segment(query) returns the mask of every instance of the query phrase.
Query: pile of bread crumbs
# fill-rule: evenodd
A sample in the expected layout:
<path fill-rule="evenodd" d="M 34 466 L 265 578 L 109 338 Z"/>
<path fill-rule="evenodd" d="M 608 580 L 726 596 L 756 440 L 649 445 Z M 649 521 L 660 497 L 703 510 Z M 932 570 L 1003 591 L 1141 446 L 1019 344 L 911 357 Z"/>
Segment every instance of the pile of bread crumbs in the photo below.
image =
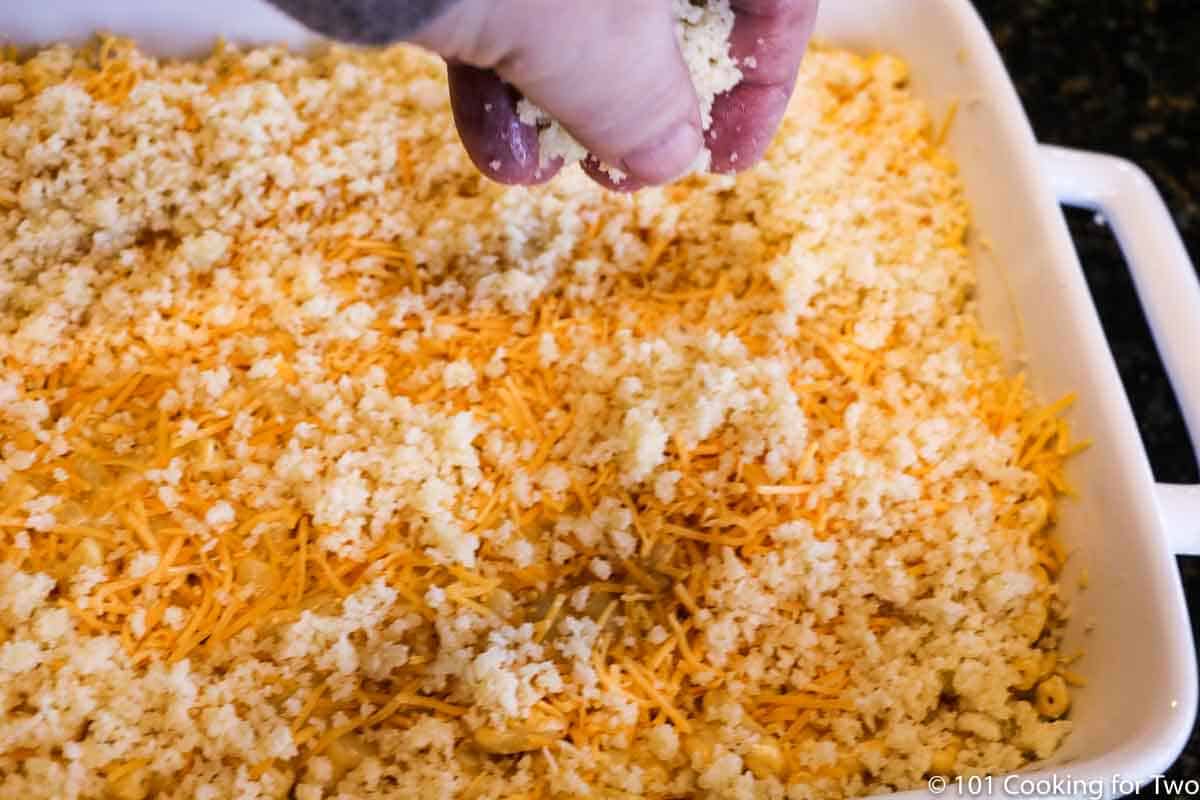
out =
<path fill-rule="evenodd" d="M 1065 556 L 1051 535 L 1063 461 L 1072 451 L 1060 404 L 1040 409 L 976 328 L 962 189 L 898 60 L 819 48 L 807 60 L 788 119 L 765 164 L 739 177 L 702 177 L 629 197 L 605 192 L 573 168 L 542 189 L 502 188 L 479 177 L 454 139 L 440 65 L 412 49 L 299 57 L 277 49 L 219 50 L 202 63 L 156 62 L 111 39 L 82 51 L 58 46 L 0 67 L 0 796 L 31 798 L 235 798 L 836 797 L 919 786 L 927 775 L 1001 772 L 1053 753 L 1068 731 L 1070 669 L 1057 648 L 1063 608 L 1054 583 Z"/>

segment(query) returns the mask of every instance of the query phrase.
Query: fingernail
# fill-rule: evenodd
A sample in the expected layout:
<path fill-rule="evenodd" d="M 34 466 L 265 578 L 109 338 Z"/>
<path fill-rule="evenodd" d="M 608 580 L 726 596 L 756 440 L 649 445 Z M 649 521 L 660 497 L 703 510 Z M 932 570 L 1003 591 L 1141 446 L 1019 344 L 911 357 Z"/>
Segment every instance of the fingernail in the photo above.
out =
<path fill-rule="evenodd" d="M 704 141 L 700 133 L 692 124 L 682 123 L 658 140 L 631 153 L 621 161 L 621 169 L 647 183 L 665 183 L 683 174 L 695 161 Z"/>

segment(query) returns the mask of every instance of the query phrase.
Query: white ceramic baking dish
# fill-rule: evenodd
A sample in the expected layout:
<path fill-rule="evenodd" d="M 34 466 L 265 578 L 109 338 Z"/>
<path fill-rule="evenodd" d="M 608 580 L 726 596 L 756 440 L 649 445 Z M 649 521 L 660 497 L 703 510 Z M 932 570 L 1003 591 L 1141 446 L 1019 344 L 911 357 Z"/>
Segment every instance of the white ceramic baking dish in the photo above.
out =
<path fill-rule="evenodd" d="M 961 105 L 949 142 L 959 162 L 976 217 L 972 240 L 981 282 L 980 301 L 987 328 L 1001 338 L 1008 354 L 1030 370 L 1032 384 L 1044 399 L 1077 392 L 1074 427 L 1096 443 L 1070 470 L 1080 498 L 1066 505 L 1061 524 L 1064 540 L 1075 550 L 1064 583 L 1074 609 L 1065 649 L 1087 651 L 1077 670 L 1089 681 L 1077 694 L 1072 714 L 1077 728 L 1056 758 L 1020 776 L 945 787 L 942 794 L 1109 796 L 1124 793 L 1164 771 L 1183 748 L 1197 711 L 1197 666 L 1174 553 L 1200 553 L 1200 487 L 1156 486 L 1058 204 L 1096 208 L 1112 225 L 1126 255 L 1163 358 L 1200 452 L 1200 286 L 1170 217 L 1152 184 L 1137 167 L 1113 157 L 1039 146 L 991 39 L 967 0 L 830 0 L 824 4 L 818 30 L 821 39 L 863 50 L 893 51 L 911 63 L 917 93 L 939 114 L 956 101 Z M 186 54 L 209 46 L 217 34 L 236 41 L 306 43 L 311 37 L 261 0 L 206 0 L 200 4 L 146 0 L 41 0 L 0 4 L 0 37 L 23 44 L 83 39 L 98 28 L 136 37 L 149 50 Z M 1074 590 L 1081 568 L 1091 576 L 1087 591 Z"/>

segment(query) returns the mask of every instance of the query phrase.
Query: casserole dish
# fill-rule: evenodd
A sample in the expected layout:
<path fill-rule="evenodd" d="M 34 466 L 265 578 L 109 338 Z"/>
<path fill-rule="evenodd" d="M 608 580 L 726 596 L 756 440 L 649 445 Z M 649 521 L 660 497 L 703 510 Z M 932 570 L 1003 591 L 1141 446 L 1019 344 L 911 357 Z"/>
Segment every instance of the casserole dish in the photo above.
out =
<path fill-rule="evenodd" d="M 930 787 L 965 794 L 1106 796 L 1126 793 L 1165 769 L 1183 745 L 1196 713 L 1197 676 L 1192 643 L 1171 552 L 1200 552 L 1200 494 L 1195 488 L 1155 487 L 1060 214 L 1054 209 L 1059 201 L 1095 207 L 1112 221 L 1127 254 L 1192 431 L 1200 431 L 1200 369 L 1186 348 L 1200 344 L 1200 289 L 1159 197 L 1143 174 L 1124 162 L 1102 156 L 1038 147 L 988 34 L 965 0 L 861 0 L 853 4 L 827 4 L 820 23 L 819 37 L 853 49 L 894 51 L 910 64 L 917 90 L 936 113 L 961 105 L 950 140 L 975 211 L 974 256 L 980 279 L 980 304 L 986 326 L 1013 360 L 1027 364 L 1036 392 L 1045 397 L 1077 392 L 1076 426 L 1096 441 L 1093 449 L 1076 461 L 1071 475 L 1081 498 L 1065 507 L 1059 530 L 1075 554 L 1062 586 L 1071 588 L 1085 569 L 1093 587 L 1069 597 L 1075 615 L 1064 647 L 1088 653 L 1078 670 L 1090 683 L 1076 695 L 1075 732 L 1052 761 L 1018 778 Z M 72 0 L 51 0 L 37 6 L 0 9 L 0 29 L 20 44 L 84 38 L 99 27 L 135 37 L 158 52 L 195 52 L 220 35 L 246 41 L 283 40 L 299 45 L 309 39 L 302 29 L 263 5 L 220 0 L 178 10 L 126 0 L 97 7 Z"/>

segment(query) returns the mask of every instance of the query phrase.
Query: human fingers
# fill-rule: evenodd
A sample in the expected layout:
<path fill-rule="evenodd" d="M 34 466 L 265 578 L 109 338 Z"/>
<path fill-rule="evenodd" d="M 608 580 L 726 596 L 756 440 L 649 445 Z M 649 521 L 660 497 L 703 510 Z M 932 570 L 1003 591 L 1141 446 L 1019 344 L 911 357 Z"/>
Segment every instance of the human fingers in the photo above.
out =
<path fill-rule="evenodd" d="M 685 172 L 694 163 L 703 144 L 698 100 L 677 45 L 669 0 L 514 0 L 502 4 L 486 0 L 462 0 L 416 39 L 448 58 L 486 69 L 490 68 L 560 123 L 597 158 L 642 183 L 664 183 Z M 479 130 L 479 120 L 469 120 L 469 130 Z"/>
<path fill-rule="evenodd" d="M 538 134 L 534 126 L 521 122 L 517 113 L 518 93 L 493 71 L 450 61 L 447 65 L 451 104 L 455 123 L 464 146 L 475 166 L 486 176 L 501 183 L 517 185 L 529 185 L 548 181 L 561 168 L 561 161 L 543 166 L 539 164 Z"/>
<path fill-rule="evenodd" d="M 818 0 L 733 0 L 736 17 L 731 39 L 731 54 L 743 72 L 743 80 L 729 92 L 718 97 L 714 103 L 711 126 L 706 135 L 706 143 L 712 155 L 712 171 L 733 172 L 748 168 L 761 159 L 781 121 L 792 92 L 800 64 L 813 30 L 819 5 Z"/>

